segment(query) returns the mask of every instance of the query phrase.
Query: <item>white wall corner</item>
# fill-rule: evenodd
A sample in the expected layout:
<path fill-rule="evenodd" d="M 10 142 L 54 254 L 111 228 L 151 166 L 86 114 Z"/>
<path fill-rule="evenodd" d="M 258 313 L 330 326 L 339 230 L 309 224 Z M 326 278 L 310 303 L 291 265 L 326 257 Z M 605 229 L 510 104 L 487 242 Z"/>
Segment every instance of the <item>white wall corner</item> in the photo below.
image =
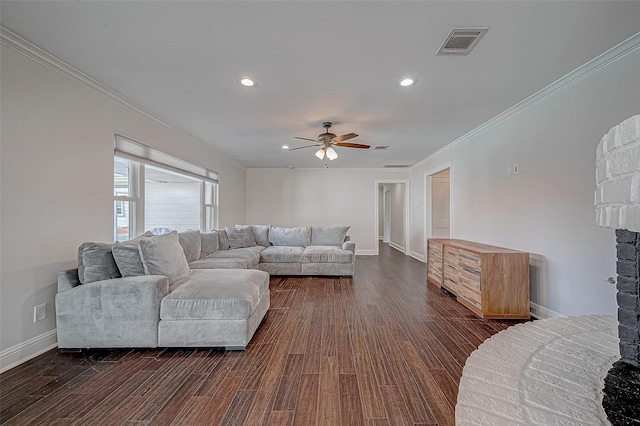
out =
<path fill-rule="evenodd" d="M 411 251 L 410 254 L 410 256 L 424 263 L 426 263 L 426 257 L 423 255 L 415 251 Z"/>
<path fill-rule="evenodd" d="M 560 314 L 547 308 L 533 302 L 530 302 L 530 310 L 531 316 L 537 319 L 543 319 L 554 318 L 565 317 L 565 315 Z"/>
<path fill-rule="evenodd" d="M 391 241 L 390 240 L 389 244 L 391 247 L 397 250 L 402 252 L 404 254 L 406 251 L 405 247 L 399 244 L 395 243 Z"/>
<path fill-rule="evenodd" d="M 0 374 L 14 367 L 40 355 L 45 352 L 57 347 L 57 330 L 54 329 L 19 344 L 15 345 L 0 352 Z"/>

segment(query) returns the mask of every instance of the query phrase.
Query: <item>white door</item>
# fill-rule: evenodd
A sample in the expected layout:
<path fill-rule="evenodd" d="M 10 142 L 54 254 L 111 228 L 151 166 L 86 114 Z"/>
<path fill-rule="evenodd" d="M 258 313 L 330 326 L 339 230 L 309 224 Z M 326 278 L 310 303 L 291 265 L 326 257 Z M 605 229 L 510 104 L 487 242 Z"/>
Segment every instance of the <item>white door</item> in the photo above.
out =
<path fill-rule="evenodd" d="M 432 238 L 450 238 L 450 178 L 448 173 L 440 173 L 432 176 L 431 194 L 432 198 Z"/>

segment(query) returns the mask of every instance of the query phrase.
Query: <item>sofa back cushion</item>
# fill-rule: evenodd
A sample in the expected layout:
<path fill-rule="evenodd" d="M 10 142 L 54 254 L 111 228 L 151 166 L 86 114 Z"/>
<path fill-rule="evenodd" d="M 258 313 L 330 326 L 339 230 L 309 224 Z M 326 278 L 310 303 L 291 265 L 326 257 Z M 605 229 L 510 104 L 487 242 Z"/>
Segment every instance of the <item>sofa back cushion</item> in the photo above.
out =
<path fill-rule="evenodd" d="M 78 276 L 80 283 L 84 284 L 104 280 L 121 277 L 121 275 L 112 253 L 112 244 L 103 243 L 85 242 L 78 248 Z"/>
<path fill-rule="evenodd" d="M 286 246 L 305 247 L 311 245 L 311 227 L 280 227 L 270 226 L 269 231 L 269 242 L 275 246 Z"/>
<path fill-rule="evenodd" d="M 219 247 L 219 239 L 217 231 L 213 231 L 209 233 L 201 233 L 200 238 L 201 236 L 201 248 L 200 259 L 205 258 L 218 251 Z"/>
<path fill-rule="evenodd" d="M 170 285 L 188 276 L 190 272 L 190 269 L 183 249 L 180 244 L 177 231 L 173 231 L 165 234 L 142 239 L 139 243 L 139 249 L 144 269 L 146 275 L 163 275 L 167 277 Z"/>
<path fill-rule="evenodd" d="M 236 249 L 241 248 L 252 247 L 256 246 L 256 242 L 251 228 L 238 229 L 226 227 L 225 230 L 228 238 L 229 244 L 229 249 Z"/>
<path fill-rule="evenodd" d="M 236 229 L 241 229 L 250 228 L 253 232 L 253 234 L 256 244 L 260 246 L 267 247 L 271 245 L 268 238 L 270 225 L 236 225 Z"/>
<path fill-rule="evenodd" d="M 194 231 L 187 231 L 178 233 L 179 242 L 183 249 L 186 258 L 188 262 L 194 261 L 200 259 L 201 249 L 201 237 L 199 229 Z"/>
<path fill-rule="evenodd" d="M 229 250 L 230 246 L 229 245 L 229 241 L 228 236 L 225 229 L 221 229 L 219 230 L 215 230 L 215 233 L 216 231 L 218 235 L 219 245 L 218 250 Z"/>
<path fill-rule="evenodd" d="M 341 246 L 345 239 L 347 233 L 351 226 L 329 226 L 325 227 L 319 226 L 312 226 L 311 235 L 311 245 L 316 246 Z"/>
<path fill-rule="evenodd" d="M 120 272 L 123 277 L 129 277 L 145 275 L 144 266 L 143 266 L 139 251 L 139 242 L 145 238 L 153 236 L 152 232 L 148 231 L 143 234 L 133 239 L 122 242 L 116 242 L 112 247 L 113 256 Z"/>

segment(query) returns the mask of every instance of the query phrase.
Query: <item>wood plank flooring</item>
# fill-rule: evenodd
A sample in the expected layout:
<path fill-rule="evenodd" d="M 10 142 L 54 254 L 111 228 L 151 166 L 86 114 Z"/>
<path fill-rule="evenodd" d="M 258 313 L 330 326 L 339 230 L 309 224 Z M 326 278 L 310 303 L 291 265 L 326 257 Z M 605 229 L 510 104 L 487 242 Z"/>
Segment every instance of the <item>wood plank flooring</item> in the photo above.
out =
<path fill-rule="evenodd" d="M 76 355 L 53 350 L 0 375 L 0 423 L 8 425 L 430 425 L 454 425 L 454 411 L 459 381 L 466 358 L 483 340 L 515 323 L 511 321 L 482 320 L 425 280 L 426 265 L 381 243 L 379 256 L 358 256 L 354 278 L 296 277 L 275 277 L 271 279 L 271 308 L 246 351 L 228 352 L 216 349 L 89 350 Z"/>

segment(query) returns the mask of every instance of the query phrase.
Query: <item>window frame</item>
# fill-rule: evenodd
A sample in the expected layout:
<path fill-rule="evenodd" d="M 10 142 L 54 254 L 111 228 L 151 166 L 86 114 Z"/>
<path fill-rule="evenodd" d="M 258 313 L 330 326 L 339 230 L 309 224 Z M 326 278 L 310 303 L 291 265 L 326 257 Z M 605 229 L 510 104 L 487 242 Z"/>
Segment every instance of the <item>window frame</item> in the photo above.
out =
<path fill-rule="evenodd" d="M 114 149 L 114 166 L 116 158 L 129 162 L 129 196 L 114 195 L 114 236 L 117 241 L 117 226 L 118 216 L 115 202 L 126 202 L 129 206 L 129 238 L 133 238 L 145 231 L 145 166 L 153 167 L 171 173 L 179 173 L 200 181 L 200 232 L 206 232 L 217 228 L 219 217 L 219 190 L 218 173 L 169 155 L 148 146 L 116 134 Z M 157 159 L 165 161 L 170 164 L 164 164 Z M 207 194 L 209 184 L 211 194 Z M 145 155 L 151 157 L 146 160 Z M 176 166 L 183 166 L 183 169 Z M 209 198 L 211 202 L 207 202 Z"/>

